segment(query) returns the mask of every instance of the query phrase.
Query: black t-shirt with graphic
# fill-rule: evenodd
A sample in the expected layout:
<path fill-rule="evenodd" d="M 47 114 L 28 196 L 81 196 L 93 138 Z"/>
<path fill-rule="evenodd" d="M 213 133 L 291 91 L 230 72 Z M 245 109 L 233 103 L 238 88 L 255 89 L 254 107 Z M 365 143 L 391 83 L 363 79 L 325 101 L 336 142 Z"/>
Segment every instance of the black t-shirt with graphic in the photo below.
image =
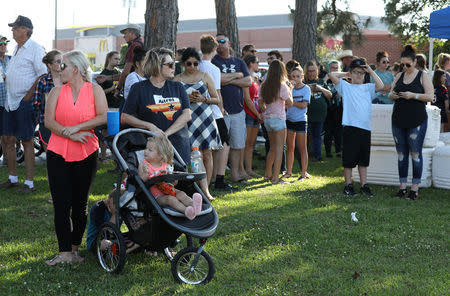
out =
<path fill-rule="evenodd" d="M 179 82 L 167 80 L 162 88 L 155 87 L 148 79 L 134 84 L 131 88 L 122 112 L 132 115 L 141 120 L 152 123 L 165 132 L 178 118 L 184 109 L 189 109 L 190 105 L 188 96 L 183 85 Z M 170 136 L 169 139 L 174 147 L 186 163 L 190 163 L 190 153 L 191 149 L 187 125 L 186 125 L 176 133 Z"/>

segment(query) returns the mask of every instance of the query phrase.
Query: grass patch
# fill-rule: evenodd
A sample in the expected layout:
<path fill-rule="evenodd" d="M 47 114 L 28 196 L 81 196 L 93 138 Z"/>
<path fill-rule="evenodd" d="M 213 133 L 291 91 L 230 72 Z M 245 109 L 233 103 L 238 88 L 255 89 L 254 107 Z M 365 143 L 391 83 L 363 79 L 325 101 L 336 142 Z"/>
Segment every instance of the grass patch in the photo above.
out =
<path fill-rule="evenodd" d="M 170 265 L 161 255 L 156 258 L 140 254 L 129 255 L 122 275 L 110 275 L 101 270 L 93 255 L 86 250 L 84 242 L 80 253 L 87 258 L 83 264 L 52 267 L 45 266 L 44 261 L 57 253 L 57 242 L 53 224 L 53 206 L 47 202 L 49 194 L 44 165 L 36 166 L 36 194 L 20 195 L 13 190 L 0 191 L 0 295 L 134 295 L 446 295 L 450 289 L 449 254 L 449 191 L 433 188 L 421 189 L 419 200 L 413 202 L 391 198 L 397 188 L 386 186 L 371 186 L 376 196 L 372 199 L 360 196 L 349 198 L 342 196 L 343 184 L 342 170 L 339 159 L 333 158 L 321 163 L 311 163 L 309 171 L 314 178 L 303 182 L 294 182 L 288 185 L 270 185 L 259 179 L 252 179 L 249 185 L 241 185 L 238 192 L 227 194 L 215 193 L 218 198 L 213 204 L 220 217 L 219 229 L 207 243 L 205 248 L 213 258 L 217 272 L 209 284 L 194 287 L 175 283 L 170 272 Z M 113 164 L 100 164 L 89 202 L 93 203 L 107 196 L 117 178 L 107 172 Z M 357 212 L 358 224 L 350 221 L 350 212 Z M 0 169 L 0 180 L 7 179 L 7 168 Z M 24 176 L 24 168 L 19 166 L 19 176 Z M 263 164 L 256 161 L 260 174 Z"/>

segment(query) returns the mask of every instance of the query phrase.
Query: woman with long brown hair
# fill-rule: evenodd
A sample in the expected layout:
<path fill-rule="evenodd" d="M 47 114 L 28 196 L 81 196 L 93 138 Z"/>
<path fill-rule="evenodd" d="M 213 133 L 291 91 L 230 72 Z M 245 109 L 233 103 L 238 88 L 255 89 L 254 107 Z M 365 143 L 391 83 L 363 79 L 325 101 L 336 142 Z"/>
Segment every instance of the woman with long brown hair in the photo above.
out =
<path fill-rule="evenodd" d="M 262 85 L 260 91 L 260 107 L 264 112 L 264 123 L 269 135 L 270 149 L 266 159 L 266 164 L 265 179 L 270 180 L 273 184 L 286 183 L 279 179 L 281 161 L 286 134 L 286 118 L 285 107 L 291 107 L 293 103 L 292 94 L 292 87 L 288 80 L 286 69 L 284 63 L 278 60 L 275 60 L 271 62 L 266 79 Z"/>

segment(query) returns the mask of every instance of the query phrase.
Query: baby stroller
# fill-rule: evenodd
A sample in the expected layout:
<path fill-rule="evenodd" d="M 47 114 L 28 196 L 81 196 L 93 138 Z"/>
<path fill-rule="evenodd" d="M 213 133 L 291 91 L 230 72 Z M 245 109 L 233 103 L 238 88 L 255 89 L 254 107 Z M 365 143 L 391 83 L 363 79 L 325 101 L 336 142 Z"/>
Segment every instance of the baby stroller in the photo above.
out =
<path fill-rule="evenodd" d="M 116 223 L 105 222 L 101 227 L 96 240 L 95 253 L 102 268 L 109 272 L 120 273 L 125 264 L 126 258 L 126 246 L 123 234 L 120 230 L 120 222 L 124 221 L 128 228 L 127 239 L 133 243 L 137 243 L 147 251 L 156 252 L 163 252 L 171 264 L 171 270 L 175 280 L 181 283 L 194 284 L 206 283 L 212 279 L 215 269 L 211 256 L 204 249 L 207 239 L 214 234 L 218 225 L 218 215 L 208 200 L 195 182 L 206 177 L 205 173 L 187 173 L 186 164 L 174 148 L 174 172 L 170 174 L 157 176 L 145 182 L 138 176 L 138 166 L 143 157 L 143 151 L 146 147 L 147 137 L 156 135 L 148 130 L 133 128 L 126 129 L 121 131 L 113 137 L 104 137 L 102 132 L 106 127 L 96 127 L 96 134 L 111 150 L 120 171 L 114 196 Z M 184 214 L 167 207 L 161 207 L 148 189 L 152 185 L 163 181 L 169 183 L 178 182 L 176 188 L 184 191 L 190 196 L 197 191 L 203 198 L 202 212 L 193 220 L 187 219 Z M 128 176 L 125 192 L 121 192 L 120 186 L 123 172 L 127 172 Z M 108 240 L 113 243 L 105 249 L 101 244 L 102 240 Z"/>

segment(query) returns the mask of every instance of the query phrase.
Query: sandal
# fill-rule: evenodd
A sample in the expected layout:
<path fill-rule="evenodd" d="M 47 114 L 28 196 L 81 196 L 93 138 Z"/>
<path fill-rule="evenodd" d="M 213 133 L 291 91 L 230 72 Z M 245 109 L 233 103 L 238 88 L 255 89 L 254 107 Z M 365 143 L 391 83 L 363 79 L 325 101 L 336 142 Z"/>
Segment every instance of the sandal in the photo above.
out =
<path fill-rule="evenodd" d="M 418 199 L 418 191 L 416 191 L 410 190 L 408 196 L 405 198 L 408 200 L 414 200 Z"/>
<path fill-rule="evenodd" d="M 311 177 L 311 175 L 307 172 L 305 172 L 305 177 L 308 179 L 312 178 Z"/>
<path fill-rule="evenodd" d="M 395 197 L 400 198 L 405 198 L 407 194 L 407 190 L 405 189 L 399 189 L 396 195 L 395 196 Z"/>
<path fill-rule="evenodd" d="M 264 176 L 264 181 L 271 182 L 272 177 Z"/>
<path fill-rule="evenodd" d="M 247 172 L 247 176 L 248 174 L 249 176 L 258 178 L 262 176 L 252 171 L 251 172 Z"/>
<path fill-rule="evenodd" d="M 59 254 L 53 258 L 49 260 L 46 260 L 45 263 L 50 266 L 55 266 L 59 264 L 72 263 L 74 262 L 74 258 L 72 257 L 68 258 L 70 259 L 64 258 Z"/>
<path fill-rule="evenodd" d="M 292 177 L 292 174 L 290 173 L 284 173 L 280 179 L 284 178 L 288 178 Z"/>
<path fill-rule="evenodd" d="M 80 263 L 84 261 L 85 260 L 84 258 L 80 256 L 78 251 L 72 251 L 72 256 L 73 254 L 72 261 L 75 263 Z"/>

